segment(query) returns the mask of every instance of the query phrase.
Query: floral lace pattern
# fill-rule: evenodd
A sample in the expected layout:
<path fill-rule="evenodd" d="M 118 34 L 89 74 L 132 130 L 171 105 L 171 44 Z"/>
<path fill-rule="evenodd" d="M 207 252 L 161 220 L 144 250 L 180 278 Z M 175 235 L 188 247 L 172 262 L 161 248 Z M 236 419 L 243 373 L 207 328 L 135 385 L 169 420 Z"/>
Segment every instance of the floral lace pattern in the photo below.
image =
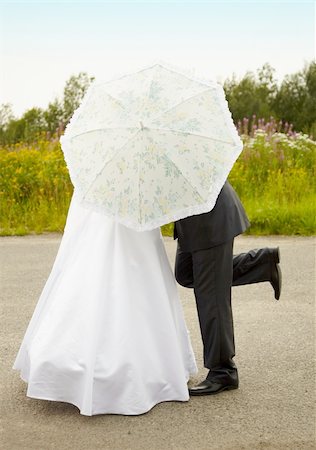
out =
<path fill-rule="evenodd" d="M 218 83 L 206 83 L 195 80 L 158 64 L 146 69 L 109 82 L 93 82 L 73 116 L 60 140 L 71 179 L 82 204 L 106 214 L 129 227 L 138 230 L 148 230 L 184 217 L 209 211 L 215 204 L 218 194 L 242 148 L 242 142 L 233 123 L 223 89 Z"/>

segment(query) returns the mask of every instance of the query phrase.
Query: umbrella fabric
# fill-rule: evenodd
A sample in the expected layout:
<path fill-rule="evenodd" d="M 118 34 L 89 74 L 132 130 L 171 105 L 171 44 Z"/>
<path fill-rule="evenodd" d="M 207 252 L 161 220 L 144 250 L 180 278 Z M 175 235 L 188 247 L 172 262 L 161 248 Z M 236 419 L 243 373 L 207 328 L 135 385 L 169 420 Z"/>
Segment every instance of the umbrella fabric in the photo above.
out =
<path fill-rule="evenodd" d="M 60 140 L 71 179 L 82 204 L 99 211 L 136 230 L 149 230 L 181 218 L 210 211 L 215 204 L 218 195 L 234 163 L 242 149 L 242 142 L 233 123 L 222 86 L 215 82 L 202 82 L 160 65 L 156 65 L 111 81 L 93 82 L 87 91 L 80 106 L 75 112 Z"/>

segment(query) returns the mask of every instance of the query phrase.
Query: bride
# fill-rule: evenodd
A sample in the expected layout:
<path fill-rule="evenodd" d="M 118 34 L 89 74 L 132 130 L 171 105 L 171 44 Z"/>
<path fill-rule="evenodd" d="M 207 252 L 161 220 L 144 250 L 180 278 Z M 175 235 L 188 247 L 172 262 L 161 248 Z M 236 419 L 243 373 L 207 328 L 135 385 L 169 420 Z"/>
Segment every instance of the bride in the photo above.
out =
<path fill-rule="evenodd" d="M 159 228 L 149 231 L 138 232 L 125 227 L 102 214 L 82 206 L 74 192 L 68 213 L 65 229 L 54 264 L 31 318 L 12 368 L 20 371 L 21 378 L 28 384 L 26 395 L 33 398 L 70 403 L 78 407 L 81 414 L 88 416 L 108 413 L 134 415 L 145 413 L 158 403 L 165 401 L 185 401 L 189 399 L 187 381 L 197 370 L 172 270 L 169 263 Z"/>

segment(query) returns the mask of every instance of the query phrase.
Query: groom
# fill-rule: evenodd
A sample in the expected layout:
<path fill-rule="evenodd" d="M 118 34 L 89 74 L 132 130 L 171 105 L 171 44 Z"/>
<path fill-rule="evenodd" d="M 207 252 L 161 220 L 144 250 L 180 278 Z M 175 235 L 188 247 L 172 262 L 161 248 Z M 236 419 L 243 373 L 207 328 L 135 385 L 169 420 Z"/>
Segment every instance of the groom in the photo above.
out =
<path fill-rule="evenodd" d="M 204 381 L 198 385 L 189 389 L 190 395 L 203 395 L 216 394 L 222 391 L 238 388 L 238 373 L 233 359 L 235 352 L 233 322 L 231 303 L 231 286 L 247 284 L 265 281 L 270 281 L 274 290 L 275 298 L 279 300 L 281 288 L 281 273 L 279 265 L 279 249 L 265 248 L 238 255 L 233 257 L 233 245 L 234 237 L 244 232 L 250 225 L 244 209 L 236 193 L 228 181 L 226 181 L 217 199 L 215 206 L 210 212 L 192 216 L 176 221 L 174 227 L 174 239 L 178 238 L 177 250 L 175 266 L 175 277 L 180 285 L 194 289 L 195 296 L 204 350 L 204 366 L 210 370 Z"/>

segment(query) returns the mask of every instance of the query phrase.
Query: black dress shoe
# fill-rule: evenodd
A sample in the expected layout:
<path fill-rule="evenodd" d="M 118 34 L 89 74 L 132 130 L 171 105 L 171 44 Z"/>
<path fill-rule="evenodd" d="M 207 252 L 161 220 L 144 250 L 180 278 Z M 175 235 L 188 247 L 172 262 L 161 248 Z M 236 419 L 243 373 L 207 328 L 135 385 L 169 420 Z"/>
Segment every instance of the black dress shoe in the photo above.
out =
<path fill-rule="evenodd" d="M 282 280 L 282 274 L 281 269 L 279 265 L 280 259 L 280 255 L 279 248 L 275 248 L 277 249 L 273 249 L 272 253 L 273 263 L 271 269 L 271 277 L 270 282 L 274 290 L 274 295 L 276 300 L 279 300 L 281 294 Z"/>
<path fill-rule="evenodd" d="M 214 395 L 219 393 L 225 390 L 230 390 L 239 388 L 238 387 L 238 382 L 229 384 L 217 382 L 206 379 L 196 386 L 191 388 L 189 388 L 189 394 L 193 396 L 208 395 Z"/>

